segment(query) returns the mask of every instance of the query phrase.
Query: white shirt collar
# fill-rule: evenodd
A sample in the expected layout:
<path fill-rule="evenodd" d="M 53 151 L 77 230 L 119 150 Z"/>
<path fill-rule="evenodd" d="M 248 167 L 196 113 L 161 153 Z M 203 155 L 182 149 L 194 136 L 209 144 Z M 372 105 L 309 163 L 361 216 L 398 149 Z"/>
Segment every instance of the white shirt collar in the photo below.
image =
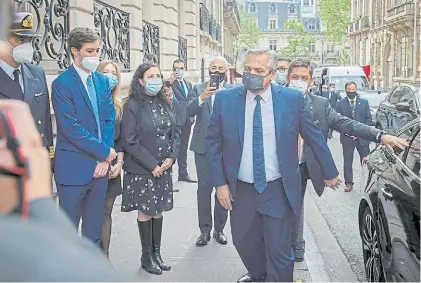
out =
<path fill-rule="evenodd" d="M 84 84 L 86 83 L 88 78 L 91 74 L 92 73 L 88 73 L 80 68 L 74 64 L 73 65 L 75 69 L 79 75 L 81 79 Z"/>
<path fill-rule="evenodd" d="M 22 64 L 19 65 L 19 67 L 15 68 L 11 66 L 2 60 L 0 60 L 0 68 L 2 68 L 5 73 L 10 77 L 12 77 L 13 73 L 16 70 L 14 69 L 19 69 L 21 74 L 22 74 Z"/>
<path fill-rule="evenodd" d="M 263 103 L 266 103 L 270 101 L 272 97 L 271 86 L 269 86 L 264 92 L 259 95 L 263 98 L 262 99 Z M 247 99 L 251 102 L 255 101 L 255 98 L 257 96 L 249 91 L 247 91 Z"/>
<path fill-rule="evenodd" d="M 347 95 L 347 100 L 348 98 L 350 105 L 352 101 L 353 103 L 354 102 L 355 104 L 357 97 L 356 97 L 352 100 L 348 97 Z"/>

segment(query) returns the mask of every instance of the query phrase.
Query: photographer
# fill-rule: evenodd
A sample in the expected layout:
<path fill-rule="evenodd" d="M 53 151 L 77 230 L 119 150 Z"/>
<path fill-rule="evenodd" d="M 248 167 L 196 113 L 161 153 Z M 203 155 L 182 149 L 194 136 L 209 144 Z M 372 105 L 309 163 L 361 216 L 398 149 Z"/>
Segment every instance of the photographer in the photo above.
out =
<path fill-rule="evenodd" d="M 63 213 L 57 209 L 51 197 L 51 173 L 48 153 L 42 146 L 41 139 L 35 126 L 28 105 L 23 102 L 12 100 L 0 100 L 0 117 L 6 117 L 7 121 L 0 119 L 0 228 L 0 281 L 129 281 L 133 279 L 122 276 L 115 271 L 102 254 L 93 244 L 79 236 L 73 225 Z"/>

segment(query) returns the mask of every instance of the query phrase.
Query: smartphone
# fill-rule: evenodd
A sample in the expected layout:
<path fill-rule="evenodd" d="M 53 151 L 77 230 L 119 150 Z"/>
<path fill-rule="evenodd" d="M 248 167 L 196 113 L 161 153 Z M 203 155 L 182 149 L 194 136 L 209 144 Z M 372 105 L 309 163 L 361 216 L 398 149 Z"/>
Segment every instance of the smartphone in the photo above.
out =
<path fill-rule="evenodd" d="M 165 82 L 165 86 L 169 88 L 171 88 L 171 84 L 169 80 L 166 80 Z"/>
<path fill-rule="evenodd" d="M 209 85 L 211 87 L 215 87 L 213 88 L 219 89 L 219 77 L 221 77 L 217 74 L 211 74 L 210 76 Z"/>

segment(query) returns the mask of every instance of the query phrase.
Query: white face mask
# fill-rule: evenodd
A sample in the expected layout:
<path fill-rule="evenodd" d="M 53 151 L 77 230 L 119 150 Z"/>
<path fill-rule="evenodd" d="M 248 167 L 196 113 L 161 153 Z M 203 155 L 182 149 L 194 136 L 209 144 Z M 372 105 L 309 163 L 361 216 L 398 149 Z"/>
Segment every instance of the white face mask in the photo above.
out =
<path fill-rule="evenodd" d="M 99 65 L 100 61 L 99 62 L 99 57 L 84 57 L 82 60 L 82 66 L 91 72 L 92 72 L 96 71 Z"/>
<path fill-rule="evenodd" d="M 32 45 L 32 43 L 24 43 L 13 48 L 13 51 L 12 56 L 15 61 L 20 64 L 27 63 L 31 63 L 33 59 L 34 49 Z"/>
<path fill-rule="evenodd" d="M 304 92 L 308 90 L 308 82 L 300 80 L 291 80 L 289 84 L 289 87 L 296 89 L 304 93 Z"/>

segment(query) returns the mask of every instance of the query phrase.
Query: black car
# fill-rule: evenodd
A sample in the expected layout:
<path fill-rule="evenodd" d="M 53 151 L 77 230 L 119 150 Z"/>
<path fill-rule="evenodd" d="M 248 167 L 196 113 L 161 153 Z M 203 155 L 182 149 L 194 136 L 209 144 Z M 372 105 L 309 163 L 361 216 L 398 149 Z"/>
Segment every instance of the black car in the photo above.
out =
<path fill-rule="evenodd" d="M 376 118 L 376 114 L 380 104 L 386 99 L 388 93 L 379 91 L 377 90 L 374 90 L 370 91 L 365 91 L 358 93 L 361 98 L 367 99 L 370 107 L 370 111 L 373 119 L 375 120 Z"/>
<path fill-rule="evenodd" d="M 384 101 L 380 104 L 376 114 L 376 127 L 378 128 L 392 133 L 399 129 L 420 115 L 420 85 L 396 85 L 391 90 Z"/>
<path fill-rule="evenodd" d="M 420 282 L 420 124 L 420 120 L 418 117 L 396 133 L 400 137 L 408 140 L 410 145 L 404 150 L 396 149 L 392 151 L 382 145 L 378 145 L 370 154 L 363 163 L 363 170 L 361 186 L 364 191 L 359 207 L 358 217 L 366 276 L 369 282 L 397 281 L 404 282 Z"/>

